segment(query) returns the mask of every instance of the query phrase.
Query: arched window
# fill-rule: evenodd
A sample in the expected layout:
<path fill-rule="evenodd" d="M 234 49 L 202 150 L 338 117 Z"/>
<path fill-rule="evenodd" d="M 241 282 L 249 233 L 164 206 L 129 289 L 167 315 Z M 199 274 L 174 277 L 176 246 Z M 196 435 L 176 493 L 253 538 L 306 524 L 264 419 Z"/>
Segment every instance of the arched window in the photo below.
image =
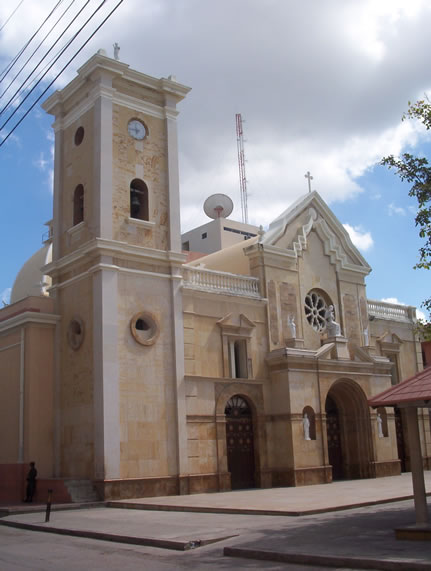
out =
<path fill-rule="evenodd" d="M 133 179 L 130 185 L 130 217 L 136 219 L 148 221 L 149 219 L 148 190 L 148 186 L 142 180 L 138 179 Z"/>
<path fill-rule="evenodd" d="M 73 224 L 74 226 L 78 224 L 84 220 L 84 188 L 82 184 L 79 184 L 75 189 L 74 193 L 73 202 Z"/>
<path fill-rule="evenodd" d="M 315 413 L 313 408 L 309 406 L 305 406 L 302 412 L 302 416 L 304 420 L 305 415 L 306 413 L 309 423 L 309 436 L 310 440 L 316 440 L 316 428 Z"/>

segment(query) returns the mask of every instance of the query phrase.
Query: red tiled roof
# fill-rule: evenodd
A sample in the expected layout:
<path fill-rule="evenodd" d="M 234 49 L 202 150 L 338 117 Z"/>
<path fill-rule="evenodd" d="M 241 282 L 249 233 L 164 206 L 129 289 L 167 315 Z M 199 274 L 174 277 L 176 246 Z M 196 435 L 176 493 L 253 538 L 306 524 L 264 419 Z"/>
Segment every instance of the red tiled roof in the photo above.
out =
<path fill-rule="evenodd" d="M 379 406 L 392 406 L 400 404 L 415 403 L 424 403 L 419 406 L 431 406 L 431 366 L 427 368 L 406 380 L 398 384 L 393 386 L 368 400 L 369 405 L 374 407 Z"/>

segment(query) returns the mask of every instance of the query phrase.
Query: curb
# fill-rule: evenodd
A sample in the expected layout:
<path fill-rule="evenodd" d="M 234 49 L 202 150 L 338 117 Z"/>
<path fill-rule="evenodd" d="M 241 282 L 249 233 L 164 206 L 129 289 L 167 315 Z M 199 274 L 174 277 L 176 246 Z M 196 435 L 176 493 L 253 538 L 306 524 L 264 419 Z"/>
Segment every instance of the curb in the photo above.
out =
<path fill-rule="evenodd" d="M 295 517 L 328 513 L 379 505 L 415 499 L 412 495 L 379 500 L 375 500 L 339 506 L 335 506 L 305 510 L 270 510 L 260 509 L 217 507 L 201 506 L 192 506 L 169 504 L 151 504 L 128 502 L 121 500 L 109 500 L 105 502 L 106 507 L 124 509 L 131 509 L 153 511 L 169 511 L 199 513 L 211 513 L 247 515 L 282 516 Z M 431 496 L 431 491 L 425 495 Z"/>
<path fill-rule="evenodd" d="M 55 534 L 83 538 L 121 543 L 181 551 L 193 549 L 235 537 L 237 535 L 231 535 L 214 539 L 181 541 L 173 540 L 167 540 L 112 534 L 103 532 L 72 530 L 62 528 L 50 527 L 44 527 L 39 525 L 7 521 L 0 521 L 0 525 L 21 529 Z"/>
<path fill-rule="evenodd" d="M 422 563 L 413 561 L 388 559 L 387 560 L 357 557 L 320 555 L 316 554 L 286 553 L 277 552 L 266 550 L 256 550 L 243 548 L 229 547 L 225 547 L 223 551 L 224 556 L 277 562 L 294 564 L 324 566 L 340 568 L 365 569 L 376 571 L 429 571 L 430 567 L 429 561 Z"/>

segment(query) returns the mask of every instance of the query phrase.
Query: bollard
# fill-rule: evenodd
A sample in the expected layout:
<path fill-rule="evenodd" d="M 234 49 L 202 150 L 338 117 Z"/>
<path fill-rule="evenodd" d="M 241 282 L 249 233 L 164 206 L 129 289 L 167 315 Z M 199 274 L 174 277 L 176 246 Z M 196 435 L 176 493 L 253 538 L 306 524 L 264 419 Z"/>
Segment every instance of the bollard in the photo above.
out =
<path fill-rule="evenodd" d="M 50 518 L 51 506 L 53 490 L 52 489 L 48 489 L 48 496 L 46 510 L 45 522 L 49 522 Z"/>

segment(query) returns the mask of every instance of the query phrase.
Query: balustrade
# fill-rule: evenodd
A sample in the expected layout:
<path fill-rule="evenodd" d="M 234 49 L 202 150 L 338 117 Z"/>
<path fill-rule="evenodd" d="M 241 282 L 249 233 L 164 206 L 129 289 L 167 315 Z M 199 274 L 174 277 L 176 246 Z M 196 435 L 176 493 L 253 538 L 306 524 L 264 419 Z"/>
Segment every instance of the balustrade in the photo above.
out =
<path fill-rule="evenodd" d="M 250 297 L 260 298 L 259 285 L 259 279 L 257 278 L 212 270 L 183 266 L 183 286 L 186 288 L 197 289 Z"/>

